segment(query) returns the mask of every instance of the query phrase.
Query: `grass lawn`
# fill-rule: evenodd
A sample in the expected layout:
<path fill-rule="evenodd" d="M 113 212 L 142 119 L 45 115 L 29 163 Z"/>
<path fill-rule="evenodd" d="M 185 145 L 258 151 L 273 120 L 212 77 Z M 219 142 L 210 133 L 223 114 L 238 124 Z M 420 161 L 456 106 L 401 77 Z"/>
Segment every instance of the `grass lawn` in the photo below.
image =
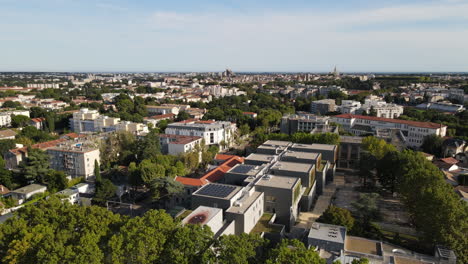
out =
<path fill-rule="evenodd" d="M 251 233 L 255 234 L 259 234 L 263 232 L 267 232 L 272 233 L 279 232 L 282 230 L 277 226 L 275 226 L 269 225 L 269 222 L 273 216 L 273 214 L 268 213 L 264 213 L 260 219 L 252 230 Z"/>

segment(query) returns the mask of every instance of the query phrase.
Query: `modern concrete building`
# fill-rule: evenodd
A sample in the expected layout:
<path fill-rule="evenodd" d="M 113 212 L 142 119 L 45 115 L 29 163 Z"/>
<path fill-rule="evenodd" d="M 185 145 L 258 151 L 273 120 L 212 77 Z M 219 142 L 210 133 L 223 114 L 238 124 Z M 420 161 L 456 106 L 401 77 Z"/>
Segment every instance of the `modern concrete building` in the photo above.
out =
<path fill-rule="evenodd" d="M 464 106 L 460 104 L 453 104 L 449 102 L 433 102 L 431 103 L 425 103 L 417 105 L 416 108 L 417 108 L 425 110 L 438 110 L 436 111 L 455 113 L 461 112 L 465 110 Z"/>
<path fill-rule="evenodd" d="M 84 177 L 85 179 L 94 176 L 95 161 L 100 162 L 100 152 L 97 147 L 89 145 L 85 142 L 66 142 L 55 147 L 47 149 L 50 159 L 51 168 L 57 170 L 64 172 L 72 177 Z"/>
<path fill-rule="evenodd" d="M 186 217 L 182 220 L 182 224 L 186 225 L 187 224 L 193 224 L 206 225 L 210 227 L 211 231 L 215 234 L 223 227 L 223 210 L 219 208 L 210 207 L 204 206 L 199 206 L 194 210 Z"/>
<path fill-rule="evenodd" d="M 318 247 L 319 249 L 323 249 L 327 251 L 337 252 L 341 252 L 345 248 L 345 244 L 346 234 L 347 231 L 345 227 L 315 222 L 312 226 L 309 232 L 307 241 L 310 246 Z"/>
<path fill-rule="evenodd" d="M 324 115 L 329 112 L 333 112 L 336 111 L 335 99 L 323 99 L 322 100 L 314 101 L 311 104 L 311 113 L 320 115 Z"/>
<path fill-rule="evenodd" d="M 222 145 L 223 143 L 229 146 L 232 142 L 237 128 L 235 123 L 228 122 L 224 121 L 207 121 L 189 120 L 180 122 L 174 123 L 169 124 L 165 131 L 166 134 L 192 136 L 202 137 L 204 140 L 206 145 Z"/>
<path fill-rule="evenodd" d="M 281 133 L 289 134 L 293 134 L 297 132 L 317 133 L 332 132 L 337 132 L 337 128 L 330 125 L 330 118 L 326 116 L 319 116 L 312 114 L 300 112 L 296 114 L 286 115 L 282 117 L 281 122 L 280 129 L 281 127 Z"/>
<path fill-rule="evenodd" d="M 344 130 L 352 133 L 358 136 L 372 134 L 380 138 L 379 131 L 384 130 L 392 131 L 396 132 L 399 138 L 409 147 L 420 147 L 422 144 L 425 136 L 432 135 L 436 135 L 442 137 L 446 136 L 447 126 L 429 122 L 423 122 L 404 120 L 367 116 L 342 114 L 341 115 L 333 116 L 332 119 L 335 123 L 341 124 Z"/>

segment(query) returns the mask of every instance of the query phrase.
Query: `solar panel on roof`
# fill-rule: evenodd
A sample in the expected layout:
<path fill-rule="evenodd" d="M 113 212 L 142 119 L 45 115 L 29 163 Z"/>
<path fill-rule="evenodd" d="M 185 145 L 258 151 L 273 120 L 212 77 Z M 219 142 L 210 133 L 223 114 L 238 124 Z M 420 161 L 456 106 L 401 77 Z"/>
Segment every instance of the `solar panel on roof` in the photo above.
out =
<path fill-rule="evenodd" d="M 255 168 L 255 166 L 251 165 L 239 165 L 237 166 L 231 170 L 232 172 L 237 173 L 247 173 L 251 170 Z"/>
<path fill-rule="evenodd" d="M 203 195 L 211 196 L 215 197 L 224 198 L 226 197 L 236 189 L 236 187 L 235 186 L 231 186 L 215 184 L 210 184 L 205 186 L 197 192 L 198 194 Z"/>

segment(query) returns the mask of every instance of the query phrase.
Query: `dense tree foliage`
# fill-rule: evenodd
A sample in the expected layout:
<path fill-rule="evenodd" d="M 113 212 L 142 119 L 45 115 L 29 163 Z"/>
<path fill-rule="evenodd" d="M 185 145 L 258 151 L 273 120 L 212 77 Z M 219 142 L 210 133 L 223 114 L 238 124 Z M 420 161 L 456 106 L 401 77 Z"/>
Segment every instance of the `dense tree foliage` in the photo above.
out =
<path fill-rule="evenodd" d="M 377 161 L 376 168 L 381 182 L 390 189 L 394 190 L 401 196 L 403 201 L 411 215 L 411 219 L 418 231 L 422 233 L 422 241 L 433 245 L 438 244 L 446 245 L 455 251 L 461 264 L 468 262 L 468 221 L 468 207 L 466 203 L 460 199 L 454 191 L 452 186 L 446 183 L 440 170 L 428 160 L 420 153 L 409 150 L 398 152 L 383 144 L 374 144 L 375 148 L 368 148 Z M 371 142 L 376 140 L 367 140 Z"/>
<path fill-rule="evenodd" d="M 333 205 L 330 205 L 325 211 L 317 220 L 317 222 L 320 222 L 330 224 L 343 226 L 347 228 L 348 232 L 352 230 L 354 225 L 355 220 L 351 214 L 349 210 L 337 207 Z"/>
<path fill-rule="evenodd" d="M 223 236 L 218 240 L 213 239 L 213 234 L 208 226 L 192 225 L 182 226 L 163 211 L 150 210 L 142 216 L 129 218 L 115 214 L 101 207 L 72 205 L 55 197 L 41 201 L 36 204 L 27 206 L 17 211 L 15 216 L 0 225 L 0 263 L 49 263 L 53 264 L 82 263 L 178 263 L 194 264 L 199 263 L 276 263 L 325 263 L 313 249 L 308 249 L 298 240 L 284 240 L 276 246 L 272 247 L 261 236 L 248 234 Z"/>

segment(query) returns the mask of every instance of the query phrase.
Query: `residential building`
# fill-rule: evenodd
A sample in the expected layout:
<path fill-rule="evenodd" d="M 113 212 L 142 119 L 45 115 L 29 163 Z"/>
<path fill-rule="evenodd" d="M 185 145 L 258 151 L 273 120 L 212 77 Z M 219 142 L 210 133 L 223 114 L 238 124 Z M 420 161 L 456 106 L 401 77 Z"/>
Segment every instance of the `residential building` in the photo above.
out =
<path fill-rule="evenodd" d="M 169 124 L 164 132 L 167 134 L 177 135 L 194 136 L 202 137 L 206 145 L 220 145 L 222 148 L 224 143 L 228 147 L 232 142 L 237 128 L 235 123 L 228 122 L 224 121 L 218 121 L 210 120 L 206 121 L 192 120 L 188 120 L 180 122 L 174 123 Z"/>
<path fill-rule="evenodd" d="M 103 132 L 120 131 L 124 131 L 129 132 L 135 134 L 147 133 L 149 131 L 147 126 L 143 124 L 139 123 L 135 123 L 128 121 L 121 121 L 120 118 L 114 118 L 100 115 L 97 110 L 92 110 L 85 108 L 83 108 L 78 112 L 73 113 L 73 117 L 70 121 L 70 129 L 77 133 L 90 133 Z"/>
<path fill-rule="evenodd" d="M 47 189 L 47 187 L 43 185 L 37 184 L 32 184 L 25 186 L 10 192 L 9 195 L 10 196 L 15 199 L 18 200 L 18 204 L 22 204 L 25 201 L 30 198 L 34 195 L 40 193 L 44 193 Z"/>
<path fill-rule="evenodd" d="M 353 136 L 340 136 L 340 143 L 338 159 L 338 168 L 357 168 L 363 150 L 362 147 L 362 141 L 363 137 Z"/>
<path fill-rule="evenodd" d="M 153 126 L 154 128 L 160 121 L 165 120 L 172 120 L 176 117 L 174 114 L 170 113 L 169 114 L 155 115 L 156 116 L 145 117 L 144 119 L 144 123 L 147 124 L 151 123 Z"/>
<path fill-rule="evenodd" d="M 43 130 L 45 127 L 46 119 L 42 117 L 40 118 L 32 118 L 28 123 L 29 125 L 34 127 L 39 130 Z"/>
<path fill-rule="evenodd" d="M 47 149 L 50 159 L 51 168 L 57 170 L 64 172 L 72 177 L 83 177 L 87 179 L 94 176 L 95 162 L 100 163 L 100 152 L 97 147 L 87 142 L 67 142 L 58 145 L 58 146 Z"/>
<path fill-rule="evenodd" d="M 361 104 L 359 101 L 347 100 L 342 100 L 342 102 L 341 106 L 338 107 L 338 109 L 341 113 L 356 114 L 360 114 Z"/>
<path fill-rule="evenodd" d="M 380 137 L 385 137 L 385 135 L 382 131 L 386 131 L 395 132 L 405 145 L 409 147 L 420 147 L 422 144 L 425 137 L 429 135 L 436 135 L 442 137 L 446 136 L 447 126 L 429 122 L 422 122 L 378 117 L 346 114 L 340 114 L 342 115 L 333 116 L 332 121 L 342 126 L 345 131 L 352 133 L 358 136 L 371 134 Z"/>
<path fill-rule="evenodd" d="M 324 115 L 328 113 L 329 112 L 334 112 L 336 109 L 335 100 L 333 99 L 324 99 L 320 100 L 311 102 L 311 113 L 315 114 Z"/>
<path fill-rule="evenodd" d="M 202 137 L 194 136 L 173 135 L 169 134 L 160 134 L 159 137 L 161 145 L 161 149 L 162 153 L 172 155 L 178 155 L 182 153 L 187 153 L 195 150 L 196 146 L 201 146 L 203 141 Z"/>
<path fill-rule="evenodd" d="M 9 111 L 4 111 L 0 112 L 0 127 L 11 127 L 11 123 L 12 121 L 11 117 L 17 115 L 23 115 L 28 117 L 30 116 L 30 112 L 26 110 L 13 110 Z"/>
<path fill-rule="evenodd" d="M 280 124 L 281 133 L 289 134 L 293 134 L 297 132 L 318 133 L 332 132 L 333 133 L 338 131 L 337 127 L 330 125 L 330 117 L 324 116 L 319 116 L 303 112 L 299 112 L 296 114 L 291 114 L 283 116 L 281 120 L 281 126 Z"/>
<path fill-rule="evenodd" d="M 5 129 L 7 130 L 0 130 L 0 140 L 11 139 L 15 139 L 15 137 L 17 134 L 16 132 L 10 129 Z"/>
<path fill-rule="evenodd" d="M 370 95 L 372 96 L 368 96 L 365 100 L 365 103 L 361 106 L 361 110 L 366 113 L 369 114 L 373 111 L 374 111 L 377 117 L 390 118 L 398 118 L 402 113 L 403 115 L 403 107 L 399 105 L 386 103 L 385 101 L 381 100 L 381 98 L 376 96 Z"/>

